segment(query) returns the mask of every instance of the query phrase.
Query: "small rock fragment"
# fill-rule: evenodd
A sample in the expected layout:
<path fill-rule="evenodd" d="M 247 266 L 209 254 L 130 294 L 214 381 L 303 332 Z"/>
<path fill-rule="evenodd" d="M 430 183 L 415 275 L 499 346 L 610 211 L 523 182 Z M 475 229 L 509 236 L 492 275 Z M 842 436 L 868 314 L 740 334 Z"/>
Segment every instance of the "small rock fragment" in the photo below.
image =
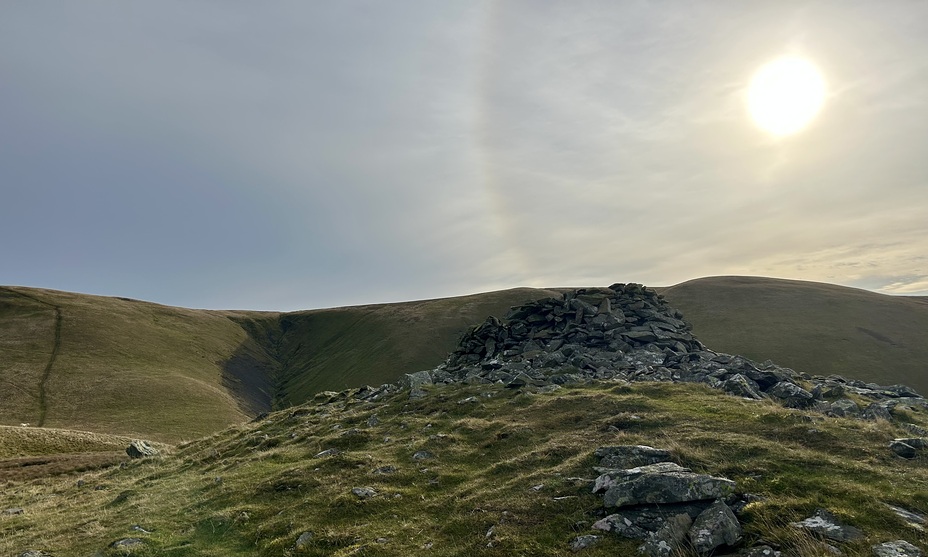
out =
<path fill-rule="evenodd" d="M 571 550 L 575 552 L 585 549 L 594 545 L 601 540 L 601 536 L 595 535 L 583 535 L 575 538 L 570 544 Z"/>
<path fill-rule="evenodd" d="M 923 557 L 923 553 L 919 548 L 904 540 L 898 540 L 891 542 L 886 542 L 872 546 L 872 553 L 874 557 Z"/>
<path fill-rule="evenodd" d="M 351 490 L 353 494 L 361 499 L 368 499 L 375 496 L 376 492 L 373 488 L 369 487 L 356 487 Z"/>
<path fill-rule="evenodd" d="M 812 516 L 802 521 L 789 523 L 791 526 L 809 531 L 820 535 L 831 540 L 841 542 L 851 541 L 863 537 L 863 533 L 855 527 L 843 524 L 831 513 L 824 509 L 818 509 Z"/>

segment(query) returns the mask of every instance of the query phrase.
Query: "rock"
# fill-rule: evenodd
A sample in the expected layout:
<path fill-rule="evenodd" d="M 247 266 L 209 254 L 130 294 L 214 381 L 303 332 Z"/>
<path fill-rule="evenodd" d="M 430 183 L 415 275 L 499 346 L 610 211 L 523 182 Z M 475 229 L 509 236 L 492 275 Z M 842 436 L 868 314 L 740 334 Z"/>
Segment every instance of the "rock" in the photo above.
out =
<path fill-rule="evenodd" d="M 645 543 L 638 548 L 638 552 L 648 557 L 669 557 L 678 552 L 692 524 L 692 520 L 688 514 L 680 514 L 674 516 L 667 520 L 659 530 L 651 535 Z"/>
<path fill-rule="evenodd" d="M 894 440 L 896 441 L 904 443 L 916 449 L 925 449 L 928 445 L 928 440 L 921 438 L 900 438 Z"/>
<path fill-rule="evenodd" d="M 150 445 L 147 441 L 141 440 L 133 440 L 127 448 L 126 451 L 129 457 L 135 459 L 155 456 L 159 455 L 159 451 Z"/>
<path fill-rule="evenodd" d="M 641 539 L 645 539 L 649 536 L 650 532 L 638 526 L 629 518 L 620 514 L 612 514 L 594 523 L 591 528 L 607 532 L 612 532 L 627 538 Z"/>
<path fill-rule="evenodd" d="M 19 515 L 24 514 L 24 508 L 15 507 L 13 508 L 8 508 L 2 511 L 2 514 L 5 515 L 11 516 L 12 515 Z"/>
<path fill-rule="evenodd" d="M 908 524 L 919 530 L 923 530 L 925 525 L 928 524 L 928 519 L 924 516 L 918 513 L 899 507 L 887 504 L 885 505 Z"/>
<path fill-rule="evenodd" d="M 913 459 L 917 457 L 918 451 L 912 446 L 898 439 L 890 443 L 889 447 L 893 453 L 903 458 L 909 459 Z"/>
<path fill-rule="evenodd" d="M 601 540 L 601 536 L 595 535 L 583 535 L 575 538 L 570 542 L 570 549 L 575 552 L 585 549 L 594 545 Z"/>
<path fill-rule="evenodd" d="M 846 398 L 842 398 L 835 401 L 830 404 L 829 412 L 835 415 L 844 417 L 845 416 L 857 416 L 860 412 L 860 407 L 853 400 Z"/>
<path fill-rule="evenodd" d="M 20 554 L 16 557 L 53 557 L 49 554 L 41 550 L 28 549 Z"/>
<path fill-rule="evenodd" d="M 741 539 L 742 529 L 739 522 L 729 507 L 722 500 L 717 500 L 694 520 L 689 532 L 689 538 L 692 546 L 698 553 L 706 554 L 723 545 L 733 546 Z"/>
<path fill-rule="evenodd" d="M 412 456 L 412 460 L 424 460 L 431 459 L 435 458 L 435 455 L 429 451 L 425 450 L 421 450 L 416 452 Z"/>
<path fill-rule="evenodd" d="M 753 547 L 736 554 L 740 557 L 781 557 L 781 552 L 775 550 L 769 546 L 765 545 Z"/>
<path fill-rule="evenodd" d="M 301 533 L 295 542 L 294 546 L 294 550 L 301 551 L 307 549 L 310 545 L 314 536 L 314 533 L 310 531 L 306 531 Z"/>
<path fill-rule="evenodd" d="M 642 445 L 625 445 L 621 446 L 609 446 L 597 448 L 593 455 L 600 459 L 600 466 L 605 468 L 626 469 L 669 461 L 671 456 L 669 451 Z"/>
<path fill-rule="evenodd" d="M 122 550 L 131 550 L 139 547 L 144 545 L 144 540 L 140 538 L 125 538 L 112 542 L 110 545 L 111 548 Z"/>
<path fill-rule="evenodd" d="M 814 398 L 812 394 L 799 386 L 793 383 L 786 381 L 781 381 L 768 390 L 767 394 L 781 400 L 785 406 L 793 408 L 809 408 L 814 402 Z"/>
<path fill-rule="evenodd" d="M 886 542 L 872 546 L 872 553 L 874 557 L 923 557 L 923 553 L 919 548 L 904 540 L 898 540 L 891 542 Z"/>
<path fill-rule="evenodd" d="M 736 396 L 758 400 L 762 399 L 763 395 L 760 393 L 758 385 L 753 381 L 740 374 L 737 374 L 722 382 L 721 389 Z"/>
<path fill-rule="evenodd" d="M 852 541 L 863 537 L 863 533 L 855 527 L 843 524 L 831 513 L 824 509 L 817 509 L 811 517 L 799 522 L 790 522 L 791 526 L 809 531 L 834 541 L 843 542 Z"/>
<path fill-rule="evenodd" d="M 334 456 L 339 454 L 341 452 L 336 448 L 332 448 L 321 451 L 313 456 L 314 459 L 323 458 Z"/>
<path fill-rule="evenodd" d="M 687 472 L 665 472 L 667 473 L 643 474 L 633 479 L 618 483 L 606 491 L 603 502 L 606 507 L 620 507 L 641 504 L 660 504 L 719 499 L 727 497 L 734 491 L 735 483 L 728 479 Z"/>
<path fill-rule="evenodd" d="M 361 499 L 368 499 L 373 497 L 376 495 L 376 491 L 370 487 L 354 487 L 351 491 L 354 495 Z"/>
<path fill-rule="evenodd" d="M 613 470 L 601 468 L 595 469 L 602 474 L 594 481 L 593 493 L 602 493 L 619 483 L 629 480 L 644 474 L 651 473 L 680 472 L 689 472 L 690 470 L 671 462 L 664 462 L 628 469 Z"/>
<path fill-rule="evenodd" d="M 373 471 L 374 474 L 383 475 L 388 475 L 396 473 L 397 469 L 391 465 L 382 466 L 377 468 Z"/>
<path fill-rule="evenodd" d="M 433 384 L 432 377 L 429 371 L 420 371 L 409 374 L 405 374 L 400 383 L 402 388 L 410 390 L 410 398 L 420 398 L 425 396 L 426 394 L 422 387 Z"/>

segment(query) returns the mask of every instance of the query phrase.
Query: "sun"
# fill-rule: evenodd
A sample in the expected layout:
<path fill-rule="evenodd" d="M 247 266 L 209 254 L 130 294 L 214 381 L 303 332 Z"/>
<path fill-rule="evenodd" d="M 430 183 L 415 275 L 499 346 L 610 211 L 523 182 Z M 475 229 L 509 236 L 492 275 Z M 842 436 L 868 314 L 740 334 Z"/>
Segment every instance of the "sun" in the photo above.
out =
<path fill-rule="evenodd" d="M 747 108 L 754 122 L 764 131 L 777 136 L 785 136 L 795 134 L 807 126 L 822 108 L 825 97 L 825 81 L 820 71 L 807 59 L 796 57 L 783 57 L 765 64 L 754 74 L 747 92 Z"/>

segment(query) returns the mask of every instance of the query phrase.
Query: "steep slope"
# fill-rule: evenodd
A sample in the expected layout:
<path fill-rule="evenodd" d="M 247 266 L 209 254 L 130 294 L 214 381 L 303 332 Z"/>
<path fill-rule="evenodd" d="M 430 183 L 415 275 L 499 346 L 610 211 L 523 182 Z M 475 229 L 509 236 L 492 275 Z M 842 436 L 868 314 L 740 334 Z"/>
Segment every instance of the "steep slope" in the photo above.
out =
<path fill-rule="evenodd" d="M 693 327 L 694 334 L 706 344 L 718 350 L 760 360 L 770 359 L 799 371 L 825 375 L 834 373 L 853 378 L 885 384 L 902 383 L 928 394 L 928 299 L 917 297 L 895 297 L 830 284 L 756 277 L 712 277 L 690 281 L 661 290 L 671 305 L 681 310 Z"/>
<path fill-rule="evenodd" d="M 250 340 L 244 330 L 224 313 L 181 309 L 137 301 L 26 288 L 1 288 L 0 293 L 0 388 L 0 423 L 12 425 L 27 424 L 111 433 L 144 434 L 159 440 L 175 440 L 197 437 L 245 420 L 249 412 L 222 386 L 224 362 Z"/>

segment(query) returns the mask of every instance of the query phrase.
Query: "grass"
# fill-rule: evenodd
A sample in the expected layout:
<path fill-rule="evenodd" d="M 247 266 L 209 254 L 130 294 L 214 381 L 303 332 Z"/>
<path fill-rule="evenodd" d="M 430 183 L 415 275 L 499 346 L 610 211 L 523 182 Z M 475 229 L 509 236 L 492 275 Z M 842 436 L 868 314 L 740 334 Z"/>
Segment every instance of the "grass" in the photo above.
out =
<path fill-rule="evenodd" d="M 175 447 L 167 457 L 132 462 L 122 468 L 9 484 L 0 496 L 0 508 L 22 507 L 24 514 L 0 517 L 0 555 L 15 555 L 29 547 L 57 554 L 121 554 L 107 545 L 120 538 L 141 537 L 146 541 L 132 555 L 199 556 L 242 555 L 417 555 L 453 556 L 565 555 L 574 536 L 591 533 L 590 524 L 602 516 L 601 498 L 590 493 L 594 448 L 609 444 L 641 443 L 671 449 L 677 462 L 697 471 L 726 476 L 738 482 L 738 490 L 764 497 L 748 507 L 743 520 L 747 540 L 771 540 L 793 555 L 810 555 L 819 542 L 787 525 L 823 506 L 868 534 L 865 540 L 841 546 L 848 557 L 868 555 L 872 543 L 903 538 L 924 547 L 928 536 L 906 525 L 883 505 L 890 502 L 922 513 L 928 511 L 928 458 L 907 461 L 891 455 L 888 440 L 905 432 L 892 423 L 829 418 L 760 401 L 747 401 L 696 385 L 651 384 L 605 384 L 563 389 L 547 394 L 513 391 L 496 386 L 436 387 L 423 399 L 411 400 L 403 393 L 381 403 L 338 402 L 306 405 Z M 600 544 L 584 551 L 589 556 L 634 554 L 636 542 L 607 535 Z M 372 487 L 377 495 L 363 500 L 350 492 L 354 487 Z M 313 537 L 299 552 L 294 548 L 297 538 L 307 530 Z M 928 426 L 924 410 L 907 414 L 906 419 Z M 332 447 L 340 451 L 333 456 L 315 456 Z M 431 458 L 414 460 L 418 451 L 429 451 Z"/>
<path fill-rule="evenodd" d="M 904 383 L 928 395 L 928 373 L 924 364 L 928 359 L 928 345 L 925 341 L 925 333 L 928 329 L 928 299 L 921 297 L 889 296 L 862 290 L 821 283 L 753 277 L 711 277 L 687 282 L 661 290 L 670 304 L 681 310 L 693 325 L 696 336 L 713 349 L 762 361 L 768 359 L 797 370 L 820 375 L 836 374 L 882 384 Z"/>

